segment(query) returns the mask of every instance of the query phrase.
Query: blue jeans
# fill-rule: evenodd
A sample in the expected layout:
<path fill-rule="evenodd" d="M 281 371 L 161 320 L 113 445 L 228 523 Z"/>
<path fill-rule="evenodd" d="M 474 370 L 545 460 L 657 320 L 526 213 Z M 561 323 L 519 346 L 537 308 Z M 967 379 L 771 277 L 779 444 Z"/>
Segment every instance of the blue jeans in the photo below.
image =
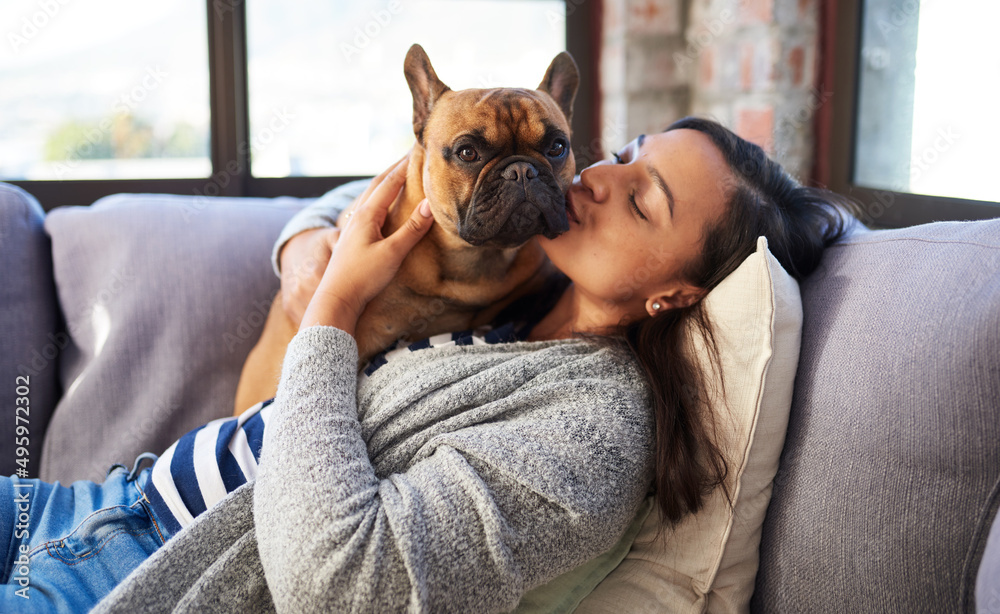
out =
<path fill-rule="evenodd" d="M 151 516 L 146 498 L 139 485 L 151 468 L 139 469 L 142 460 L 153 455 L 140 455 L 131 472 L 121 465 L 112 466 L 103 485 L 81 480 L 68 487 L 35 480 L 0 477 L 0 551 L 4 564 L 0 572 L 0 612 L 54 612 L 85 613 L 164 543 L 163 533 Z"/>

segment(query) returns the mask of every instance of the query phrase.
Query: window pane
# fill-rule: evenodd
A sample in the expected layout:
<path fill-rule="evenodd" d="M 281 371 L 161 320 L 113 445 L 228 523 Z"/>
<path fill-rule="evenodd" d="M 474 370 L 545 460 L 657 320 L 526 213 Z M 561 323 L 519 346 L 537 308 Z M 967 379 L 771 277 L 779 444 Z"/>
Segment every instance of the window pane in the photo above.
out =
<path fill-rule="evenodd" d="M 995 180 L 996 144 L 1000 139 L 1000 122 L 996 122 L 996 110 L 1000 94 L 1000 41 L 993 30 L 1000 19 L 1000 2 L 989 0 L 922 1 L 916 0 L 870 0 L 865 3 L 859 78 L 858 128 L 854 181 L 863 186 L 906 192 L 1000 202 L 1000 184 Z"/>
<path fill-rule="evenodd" d="M 124 0 L 90 0 L 86 2 L 7 0 L 0 4 L 0 24 L 4 24 L 0 53 L 0 175 L 4 179 L 102 179 L 178 177 L 206 177 L 211 174 L 209 151 L 209 112 L 206 6 L 203 0 L 176 0 L 138 4 Z"/>
<path fill-rule="evenodd" d="M 250 0 L 247 4 L 251 157 L 253 174 L 258 177 L 370 175 L 385 169 L 413 144 L 412 99 L 403 75 L 403 60 L 411 43 L 423 45 L 440 79 L 453 89 L 502 86 L 536 87 L 554 56 L 565 48 L 565 2 L 561 0 L 401 0 L 354 2 L 302 1 L 293 9 L 278 0 Z"/>

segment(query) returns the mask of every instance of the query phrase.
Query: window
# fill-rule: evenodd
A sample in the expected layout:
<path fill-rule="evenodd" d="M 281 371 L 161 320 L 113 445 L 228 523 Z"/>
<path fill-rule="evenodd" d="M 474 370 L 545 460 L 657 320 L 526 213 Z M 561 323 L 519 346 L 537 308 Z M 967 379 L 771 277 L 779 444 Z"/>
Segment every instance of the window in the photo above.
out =
<path fill-rule="evenodd" d="M 27 0 L 10 0 L 0 5 L 0 23 L 9 24 L 0 53 L 0 175 L 9 179 L 97 179 L 171 177 L 204 177 L 210 175 L 209 131 L 208 53 L 204 6 L 200 0 L 181 0 L 152 4 L 139 11 L 127 0 L 94 0 L 85 3 Z"/>
<path fill-rule="evenodd" d="M 401 68 L 407 48 L 415 41 L 424 46 L 442 80 L 454 88 L 505 85 L 535 87 L 555 53 L 567 47 L 584 72 L 574 116 L 574 134 L 588 142 L 597 127 L 592 99 L 593 9 L 577 0 L 376 0 L 349 3 L 305 0 L 292 6 L 273 0 L 182 0 L 139 9 L 123 0 L 97 0 L 79 5 L 62 0 L 12 0 L 0 6 L 0 23 L 10 24 L 0 59 L 0 180 L 16 183 L 35 195 L 46 209 L 59 205 L 85 205 L 108 193 L 141 191 L 232 196 L 316 196 L 351 178 L 375 174 L 400 156 L 412 142 L 412 102 Z"/>
<path fill-rule="evenodd" d="M 883 226 L 896 226 L 945 219 L 972 219 L 1000 216 L 1000 188 L 994 179 L 995 149 L 1000 136 L 1000 125 L 994 120 L 996 101 L 1000 95 L 1000 46 L 989 25 L 1000 18 L 1000 5 L 992 0 L 956 0 L 950 3 L 927 0 L 851 0 L 840 4 L 836 19 L 833 130 L 830 153 L 830 187 L 852 195 L 863 204 L 872 224 Z"/>
<path fill-rule="evenodd" d="M 256 177 L 374 175 L 395 162 L 413 142 L 411 95 L 403 75 L 403 58 L 413 42 L 423 45 L 439 77 L 452 88 L 511 86 L 536 87 L 553 57 L 565 48 L 564 3 L 560 0 L 411 0 L 369 4 L 313 0 L 296 4 L 293 12 L 281 0 L 251 0 L 247 5 L 247 42 L 252 174 Z"/>

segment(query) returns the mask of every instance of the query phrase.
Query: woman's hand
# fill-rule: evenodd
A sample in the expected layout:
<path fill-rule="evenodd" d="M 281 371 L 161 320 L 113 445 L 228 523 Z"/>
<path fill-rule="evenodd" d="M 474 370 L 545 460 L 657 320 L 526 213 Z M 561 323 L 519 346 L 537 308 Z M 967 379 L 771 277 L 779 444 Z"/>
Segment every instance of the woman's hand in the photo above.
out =
<path fill-rule="evenodd" d="M 286 315 L 296 328 L 300 325 L 303 316 L 320 282 L 331 255 L 331 248 L 336 242 L 340 234 L 340 228 L 316 228 L 296 234 L 284 245 L 279 255 L 281 278 L 282 307 Z"/>
<path fill-rule="evenodd" d="M 325 235 L 331 250 L 330 260 L 301 321 L 300 328 L 316 325 L 335 326 L 353 335 L 358 320 L 368 303 L 388 285 L 398 270 L 404 258 L 429 230 L 433 223 L 429 206 L 425 199 L 413 212 L 408 220 L 388 237 L 383 237 L 381 230 L 390 206 L 396 199 L 405 182 L 409 154 L 400 162 L 377 177 L 359 199 L 347 224 L 337 236 Z"/>

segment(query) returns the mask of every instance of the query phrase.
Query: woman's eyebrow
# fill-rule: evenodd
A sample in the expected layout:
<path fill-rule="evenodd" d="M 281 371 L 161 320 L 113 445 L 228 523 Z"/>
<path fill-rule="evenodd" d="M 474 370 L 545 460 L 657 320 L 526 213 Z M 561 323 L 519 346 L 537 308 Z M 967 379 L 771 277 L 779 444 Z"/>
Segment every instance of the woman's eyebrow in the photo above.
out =
<path fill-rule="evenodd" d="M 663 178 L 653 166 L 649 163 L 647 163 L 646 167 L 654 183 L 663 193 L 667 201 L 671 222 L 673 218 L 674 200 L 672 192 Z"/>
<path fill-rule="evenodd" d="M 673 218 L 674 202 L 674 198 L 671 190 L 663 178 L 650 163 L 647 163 L 647 169 L 654 182 L 663 193 L 668 203 L 668 211 L 672 222 Z M 637 146 L 636 150 L 641 149 L 646 137 L 646 134 L 639 134 L 636 140 Z"/>

